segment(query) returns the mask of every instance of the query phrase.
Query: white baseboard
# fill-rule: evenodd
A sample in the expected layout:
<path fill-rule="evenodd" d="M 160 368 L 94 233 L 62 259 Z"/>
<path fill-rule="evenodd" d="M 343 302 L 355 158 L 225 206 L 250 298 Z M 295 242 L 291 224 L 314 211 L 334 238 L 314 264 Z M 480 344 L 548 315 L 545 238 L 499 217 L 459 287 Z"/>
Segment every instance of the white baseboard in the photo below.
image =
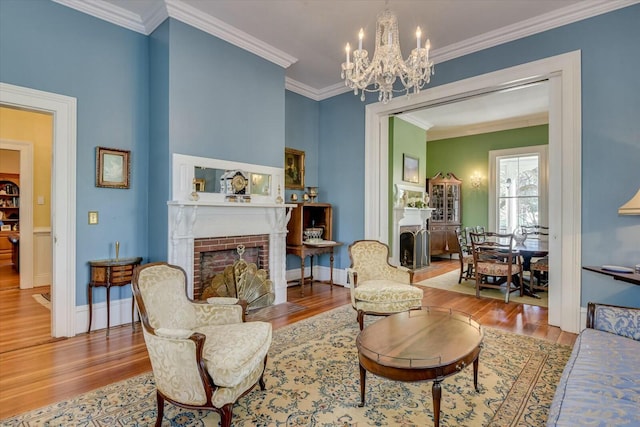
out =
<path fill-rule="evenodd" d="M 110 307 L 110 327 L 127 324 L 131 325 L 131 309 L 132 297 L 118 300 L 111 300 Z M 106 302 L 93 304 L 93 313 L 91 331 L 105 329 L 107 325 L 107 307 Z M 76 317 L 75 321 L 76 329 L 75 333 L 78 334 L 87 332 L 89 320 L 89 305 L 85 305 L 76 307 Z M 135 319 L 140 320 L 136 309 L 134 312 Z"/>

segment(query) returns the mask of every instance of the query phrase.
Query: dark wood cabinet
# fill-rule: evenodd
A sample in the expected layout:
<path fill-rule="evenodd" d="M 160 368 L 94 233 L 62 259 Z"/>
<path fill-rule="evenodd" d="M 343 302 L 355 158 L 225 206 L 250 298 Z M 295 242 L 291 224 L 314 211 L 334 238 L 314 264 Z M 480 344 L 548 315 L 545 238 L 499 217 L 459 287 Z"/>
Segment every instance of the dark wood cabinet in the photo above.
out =
<path fill-rule="evenodd" d="M 323 254 L 329 254 L 330 260 L 330 275 L 329 284 L 333 289 L 333 273 L 334 249 L 342 245 L 341 243 L 332 241 L 332 205 L 325 203 L 298 203 L 296 207 L 292 210 L 291 216 L 287 226 L 288 229 L 286 251 L 287 255 L 294 255 L 300 258 L 300 277 L 301 295 L 304 295 L 304 287 L 305 283 L 312 284 L 314 280 L 313 275 L 313 260 L 314 256 L 319 256 Z M 321 241 L 307 241 L 303 231 L 310 228 L 322 228 Z M 305 258 L 310 256 L 310 276 L 305 277 Z"/>
<path fill-rule="evenodd" d="M 287 245 L 302 245 L 305 239 L 304 230 L 310 228 L 323 228 L 322 239 L 332 241 L 332 208 L 331 204 L 323 203 L 298 203 L 296 207 L 292 209 L 291 217 L 288 223 Z"/>
<path fill-rule="evenodd" d="M 461 187 L 462 181 L 458 179 L 451 173 L 445 174 L 439 173 L 428 181 L 428 192 L 430 197 L 429 206 L 434 209 L 429 220 L 430 242 L 430 255 L 436 255 L 452 254 L 458 252 L 457 247 L 458 244 L 455 229 L 461 226 Z"/>

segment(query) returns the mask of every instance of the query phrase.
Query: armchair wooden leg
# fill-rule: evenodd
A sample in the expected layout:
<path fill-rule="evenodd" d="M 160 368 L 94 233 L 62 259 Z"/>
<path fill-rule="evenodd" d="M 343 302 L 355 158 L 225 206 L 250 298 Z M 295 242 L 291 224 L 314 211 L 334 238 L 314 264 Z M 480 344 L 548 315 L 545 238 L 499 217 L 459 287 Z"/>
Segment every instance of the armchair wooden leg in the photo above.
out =
<path fill-rule="evenodd" d="M 219 411 L 221 419 L 220 424 L 221 427 L 229 427 L 231 426 L 232 416 L 233 405 L 234 404 L 231 403 L 224 405 Z"/>
<path fill-rule="evenodd" d="M 264 391 L 266 389 L 266 385 L 264 379 L 264 375 L 266 368 L 267 360 L 267 356 L 265 356 L 264 361 L 264 366 L 263 371 L 260 377 L 259 382 L 260 389 Z"/>
<path fill-rule="evenodd" d="M 362 331 L 364 327 L 364 312 L 360 310 L 358 310 L 357 314 L 357 318 L 359 325 L 360 330 Z"/>
<path fill-rule="evenodd" d="M 157 398 L 157 417 L 155 426 L 157 427 L 161 427 L 164 413 L 164 399 L 160 392 L 158 390 L 156 394 Z"/>

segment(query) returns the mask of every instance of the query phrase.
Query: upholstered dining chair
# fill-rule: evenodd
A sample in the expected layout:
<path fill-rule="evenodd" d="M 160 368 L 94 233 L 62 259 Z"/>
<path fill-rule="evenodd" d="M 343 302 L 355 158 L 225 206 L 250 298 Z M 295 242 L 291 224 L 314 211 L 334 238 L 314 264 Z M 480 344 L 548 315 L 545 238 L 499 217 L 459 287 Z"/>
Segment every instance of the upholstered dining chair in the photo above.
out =
<path fill-rule="evenodd" d="M 455 231 L 458 242 L 458 254 L 460 262 L 460 274 L 458 283 L 461 284 L 463 277 L 466 281 L 475 278 L 473 256 L 471 248 L 471 244 L 467 237 L 472 230 L 468 227 L 465 227 L 464 235 L 460 227 L 456 227 Z"/>
<path fill-rule="evenodd" d="M 388 261 L 389 249 L 387 245 L 375 240 L 358 240 L 348 247 L 352 266 L 347 270 L 351 288 L 351 300 L 353 308 L 357 311 L 357 319 L 361 331 L 364 326 L 364 315 L 384 316 L 414 309 L 420 309 L 422 305 L 423 291 L 419 288 L 411 285 L 413 273 L 409 270 L 390 265 Z"/>
<path fill-rule="evenodd" d="M 492 232 L 486 232 L 481 236 L 476 233 L 471 233 L 471 239 L 476 279 L 476 297 L 479 297 L 481 288 L 490 288 L 501 289 L 505 286 L 505 302 L 508 303 L 510 294 L 515 291 L 519 291 L 522 297 L 524 290 L 522 275 L 523 270 L 519 254 L 514 250 L 513 239 L 513 234 L 504 234 Z"/>
<path fill-rule="evenodd" d="M 211 298 L 210 302 L 194 302 L 186 296 L 186 273 L 182 268 L 164 263 L 151 263 L 136 269 L 132 284 L 136 304 L 140 313 L 144 337 L 151 363 L 157 391 L 157 412 L 156 427 L 162 424 L 165 400 L 183 408 L 212 410 L 220 414 L 221 426 L 227 427 L 231 425 L 233 406 L 237 399 L 247 393 L 257 384 L 264 390 L 264 371 L 272 338 L 271 324 L 264 322 L 243 322 L 244 310 L 237 299 L 223 298 Z"/>
<path fill-rule="evenodd" d="M 544 257 L 532 260 L 529 266 L 531 285 L 531 290 L 548 290 L 548 283 L 549 261 L 548 255 Z M 525 233 L 527 239 L 532 239 L 547 240 L 549 235 L 549 227 L 535 224 L 537 225 L 522 226 L 521 228 L 523 233 Z"/>

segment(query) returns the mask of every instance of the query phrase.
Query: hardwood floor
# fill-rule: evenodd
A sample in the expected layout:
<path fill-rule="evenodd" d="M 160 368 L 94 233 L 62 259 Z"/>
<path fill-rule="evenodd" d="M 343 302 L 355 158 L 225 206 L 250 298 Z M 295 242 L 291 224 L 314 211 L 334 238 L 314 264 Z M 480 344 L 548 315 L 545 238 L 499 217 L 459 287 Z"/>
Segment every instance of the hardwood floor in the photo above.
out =
<path fill-rule="evenodd" d="M 151 369 L 139 324 L 133 333 L 130 325 L 112 328 L 108 340 L 103 329 L 67 339 L 38 343 L 42 328 L 39 323 L 43 322 L 40 309 L 47 310 L 39 304 L 26 304 L 34 299 L 25 291 L 0 291 L 0 405 L 0 419 L 66 399 L 87 391 L 146 372 Z M 564 332 L 547 324 L 547 308 L 486 299 L 430 288 L 424 288 L 424 305 L 451 307 L 472 314 L 481 324 L 566 345 L 573 345 L 577 335 Z M 275 329 L 350 303 L 349 289 L 334 285 L 333 291 L 327 284 L 315 283 L 311 288 L 305 287 L 305 297 L 300 297 L 300 287 L 290 287 L 287 292 L 289 303 L 273 309 L 273 317 L 270 321 Z M 425 273 L 425 278 L 436 276 L 459 268 L 458 261 L 438 261 Z M 23 333 L 35 345 L 24 347 L 24 336 L 17 336 L 11 331 L 16 328 L 28 328 L 31 332 Z M 293 305 L 305 307 L 296 311 L 290 309 Z"/>

